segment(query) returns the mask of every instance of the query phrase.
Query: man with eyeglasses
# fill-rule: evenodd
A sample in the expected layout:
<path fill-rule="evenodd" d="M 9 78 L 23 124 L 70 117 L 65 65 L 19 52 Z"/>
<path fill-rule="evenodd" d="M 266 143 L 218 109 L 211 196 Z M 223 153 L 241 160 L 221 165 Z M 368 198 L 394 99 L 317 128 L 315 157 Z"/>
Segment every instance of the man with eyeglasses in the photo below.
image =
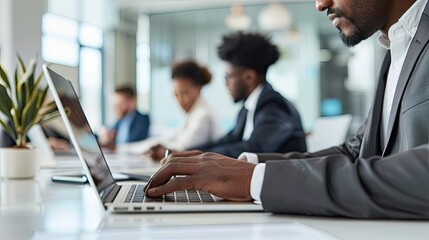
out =
<path fill-rule="evenodd" d="M 235 128 L 219 140 L 205 145 L 192 147 L 191 149 L 214 152 L 236 158 L 243 152 L 279 152 L 297 151 L 302 152 L 306 151 L 305 137 L 299 114 L 293 105 L 276 91 L 272 87 L 266 80 L 267 69 L 279 59 L 279 52 L 276 46 L 272 44 L 268 38 L 256 33 L 245 33 L 239 32 L 222 37 L 223 41 L 218 48 L 218 55 L 226 63 L 226 84 L 235 103 L 243 102 L 243 107 L 239 112 Z"/>

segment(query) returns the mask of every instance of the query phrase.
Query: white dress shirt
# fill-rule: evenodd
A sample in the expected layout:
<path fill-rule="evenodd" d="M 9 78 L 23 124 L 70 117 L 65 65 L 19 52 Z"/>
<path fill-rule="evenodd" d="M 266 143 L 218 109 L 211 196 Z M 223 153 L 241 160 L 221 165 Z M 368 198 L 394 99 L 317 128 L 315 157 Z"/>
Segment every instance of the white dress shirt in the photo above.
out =
<path fill-rule="evenodd" d="M 410 45 L 411 41 L 415 34 L 423 12 L 428 0 L 417 0 L 394 25 L 392 25 L 388 32 L 388 36 L 381 34 L 379 38 L 379 43 L 386 48 L 390 49 L 391 53 L 391 63 L 388 75 L 387 83 L 385 91 L 383 106 L 382 121 L 382 129 L 384 138 L 386 138 L 388 123 L 394 95 L 399 77 L 404 61 L 407 52 Z M 258 158 L 256 154 L 244 152 L 239 157 L 240 160 L 246 158 L 248 162 L 257 164 L 255 168 L 252 176 L 250 189 L 252 198 L 255 200 L 255 203 L 261 203 L 261 196 L 260 198 L 265 172 L 265 163 L 258 163 Z M 384 139 L 382 143 L 386 144 Z"/>
<path fill-rule="evenodd" d="M 254 129 L 254 118 L 256 106 L 260 96 L 263 89 L 263 87 L 260 83 L 252 92 L 248 97 L 244 103 L 244 106 L 247 111 L 247 113 L 245 125 L 242 139 L 243 141 L 247 141 L 250 137 Z"/>
<path fill-rule="evenodd" d="M 382 119 L 381 123 L 382 125 L 381 132 L 382 130 L 382 146 L 387 145 L 387 132 L 390 116 L 393 101 L 398 81 L 404 62 L 406 54 L 413 38 L 417 30 L 417 28 L 427 0 L 417 0 L 404 14 L 398 21 L 398 22 L 392 25 L 388 32 L 387 36 L 383 32 L 379 37 L 379 44 L 388 49 L 390 49 L 391 55 L 391 62 L 388 74 L 383 102 Z"/>

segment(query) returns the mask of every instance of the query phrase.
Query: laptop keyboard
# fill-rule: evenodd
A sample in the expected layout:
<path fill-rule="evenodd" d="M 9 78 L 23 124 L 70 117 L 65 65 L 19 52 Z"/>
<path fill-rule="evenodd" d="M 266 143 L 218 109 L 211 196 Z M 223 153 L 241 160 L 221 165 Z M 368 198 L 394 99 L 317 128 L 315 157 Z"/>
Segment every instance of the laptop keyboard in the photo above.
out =
<path fill-rule="evenodd" d="M 171 193 L 169 193 L 161 197 L 155 198 L 149 198 L 144 195 L 144 185 L 131 185 L 129 190 L 125 199 L 125 203 L 138 203 L 151 202 L 155 202 L 164 203 L 162 202 L 171 203 L 197 203 L 214 202 L 216 201 L 213 195 L 209 193 L 195 190 L 186 190 L 178 191 Z"/>

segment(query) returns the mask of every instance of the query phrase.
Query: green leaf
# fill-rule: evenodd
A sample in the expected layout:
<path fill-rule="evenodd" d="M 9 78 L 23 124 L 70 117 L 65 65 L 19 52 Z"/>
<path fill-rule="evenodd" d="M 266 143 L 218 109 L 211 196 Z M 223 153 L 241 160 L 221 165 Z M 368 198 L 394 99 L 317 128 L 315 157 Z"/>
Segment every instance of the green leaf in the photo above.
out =
<path fill-rule="evenodd" d="M 37 62 L 35 59 L 32 59 L 29 64 L 29 65 L 24 73 L 18 83 L 18 87 L 22 87 L 30 78 L 34 73 Z"/>
<path fill-rule="evenodd" d="M 0 64 L 0 80 L 1 78 L 0 84 L 4 86 L 10 91 L 11 89 L 9 81 L 6 73 L 2 66 Z"/>
<path fill-rule="evenodd" d="M 18 95 L 18 90 L 17 88 L 19 79 L 18 78 L 18 69 L 16 69 L 15 72 L 15 96 L 16 100 L 17 110 L 20 110 L 17 112 L 22 112 L 22 111 L 24 107 L 24 105 L 21 99 L 21 97 L 19 93 Z"/>
<path fill-rule="evenodd" d="M 55 111 L 58 111 L 58 109 L 56 105 L 55 101 L 51 101 L 43 106 L 39 111 L 35 120 L 33 121 L 36 122 L 41 122 L 39 121 L 43 118 L 42 117 Z"/>
<path fill-rule="evenodd" d="M 34 83 L 32 91 L 35 89 L 38 89 L 42 79 L 43 79 L 43 72 L 41 72 L 36 79 L 35 83 Z"/>
<path fill-rule="evenodd" d="M 48 110 L 53 108 L 56 109 L 57 109 L 57 106 L 55 101 L 52 101 L 44 105 L 43 109 L 46 110 L 44 109 Z"/>
<path fill-rule="evenodd" d="M 33 88 L 34 84 L 35 68 L 32 73 L 30 75 L 28 79 L 28 88 L 31 89 Z M 36 64 L 37 66 L 37 61 Z"/>
<path fill-rule="evenodd" d="M 5 86 L 1 85 L 0 86 L 0 111 L 4 114 L 9 118 L 11 119 L 12 117 L 11 110 L 13 107 L 13 103 L 9 95 Z"/>
<path fill-rule="evenodd" d="M 18 69 L 15 69 L 15 86 L 17 86 L 19 79 L 18 73 Z"/>
<path fill-rule="evenodd" d="M 42 107 L 46 97 L 48 89 L 48 86 L 47 86 L 42 90 L 38 90 L 37 92 L 38 96 L 37 105 L 36 104 L 37 109 L 40 109 Z"/>
<path fill-rule="evenodd" d="M 36 116 L 38 110 L 36 107 L 38 94 L 34 94 L 29 100 L 24 108 L 22 113 L 21 126 L 24 127 L 24 130 L 27 130 L 27 126 L 29 126 L 33 121 Z"/>
<path fill-rule="evenodd" d="M 0 125 L 1 125 L 3 130 L 12 138 L 15 140 L 16 140 L 16 134 L 13 127 L 8 124 L 2 120 L 0 118 Z"/>
<path fill-rule="evenodd" d="M 24 63 L 20 55 L 18 54 L 16 55 L 17 59 L 18 68 L 20 71 L 21 76 L 24 75 L 25 71 L 26 71 Z"/>
<path fill-rule="evenodd" d="M 60 115 L 59 111 L 55 111 L 48 114 L 44 115 L 43 115 L 39 123 L 42 124 L 54 119 L 55 118 L 60 116 Z"/>
<path fill-rule="evenodd" d="M 57 111 L 58 111 L 58 109 L 55 105 L 54 107 L 43 109 L 44 110 L 40 112 L 40 114 L 41 116 L 52 113 L 52 112 Z"/>
<path fill-rule="evenodd" d="M 24 109 L 23 114 L 23 121 L 25 118 L 25 123 L 26 129 L 29 129 L 33 124 L 38 122 L 38 116 L 40 111 L 44 108 L 45 108 L 45 113 L 40 113 L 42 114 L 42 116 L 46 113 L 52 112 L 52 111 L 56 110 L 56 107 L 52 108 L 52 106 L 49 112 L 47 112 L 46 106 L 44 107 L 43 106 L 44 101 L 47 94 L 48 89 L 47 85 L 45 88 L 41 90 L 37 89 L 36 90 L 32 92 L 30 99 L 31 103 L 31 105 L 27 105 L 28 109 L 29 110 Z"/>
<path fill-rule="evenodd" d="M 30 98 L 30 92 L 31 94 L 30 89 L 30 78 L 28 81 L 24 83 L 25 95 L 25 101 Z"/>
<path fill-rule="evenodd" d="M 13 127 L 16 131 L 16 132 L 20 130 L 21 129 L 21 125 L 20 127 L 19 122 L 20 118 L 17 113 L 18 112 L 16 108 L 14 106 L 11 110 L 12 118 L 11 117 L 12 121 L 12 125 Z"/>
<path fill-rule="evenodd" d="M 19 110 L 23 111 L 26 104 L 29 100 L 30 98 L 29 87 L 27 87 L 28 81 L 31 75 L 34 74 L 34 71 L 36 63 L 35 59 L 32 59 L 28 67 L 22 76 L 17 83 L 16 87 L 17 87 L 16 93 L 18 102 Z M 19 55 L 18 59 L 20 59 Z M 18 65 L 20 65 L 23 63 L 21 62 L 22 63 Z M 20 62 L 19 60 L 17 61 Z"/>

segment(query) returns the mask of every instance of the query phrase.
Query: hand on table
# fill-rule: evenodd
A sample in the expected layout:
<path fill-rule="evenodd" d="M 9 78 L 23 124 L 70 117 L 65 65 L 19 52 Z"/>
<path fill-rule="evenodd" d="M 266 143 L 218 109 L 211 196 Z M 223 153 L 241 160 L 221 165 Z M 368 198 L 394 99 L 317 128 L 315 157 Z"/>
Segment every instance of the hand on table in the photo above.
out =
<path fill-rule="evenodd" d="M 253 171 L 256 165 L 224 156 L 220 154 L 212 153 L 202 153 L 199 151 L 191 151 L 187 152 L 174 153 L 169 156 L 167 162 L 152 178 L 146 186 L 145 191 L 148 196 L 153 197 L 158 197 L 171 192 L 187 189 L 194 189 L 209 192 L 217 196 L 227 200 L 238 201 L 251 201 L 250 186 Z M 171 178 L 177 175 L 185 175 L 182 177 Z"/>
<path fill-rule="evenodd" d="M 115 141 L 116 133 L 116 132 L 117 131 L 104 128 L 103 128 L 99 131 L 98 136 L 98 141 L 101 147 L 109 151 L 115 151 L 116 147 Z"/>
<path fill-rule="evenodd" d="M 165 151 L 168 150 L 162 145 L 158 144 L 152 147 L 146 152 L 143 154 L 149 157 L 154 160 L 159 161 L 163 159 L 165 155 Z"/>

